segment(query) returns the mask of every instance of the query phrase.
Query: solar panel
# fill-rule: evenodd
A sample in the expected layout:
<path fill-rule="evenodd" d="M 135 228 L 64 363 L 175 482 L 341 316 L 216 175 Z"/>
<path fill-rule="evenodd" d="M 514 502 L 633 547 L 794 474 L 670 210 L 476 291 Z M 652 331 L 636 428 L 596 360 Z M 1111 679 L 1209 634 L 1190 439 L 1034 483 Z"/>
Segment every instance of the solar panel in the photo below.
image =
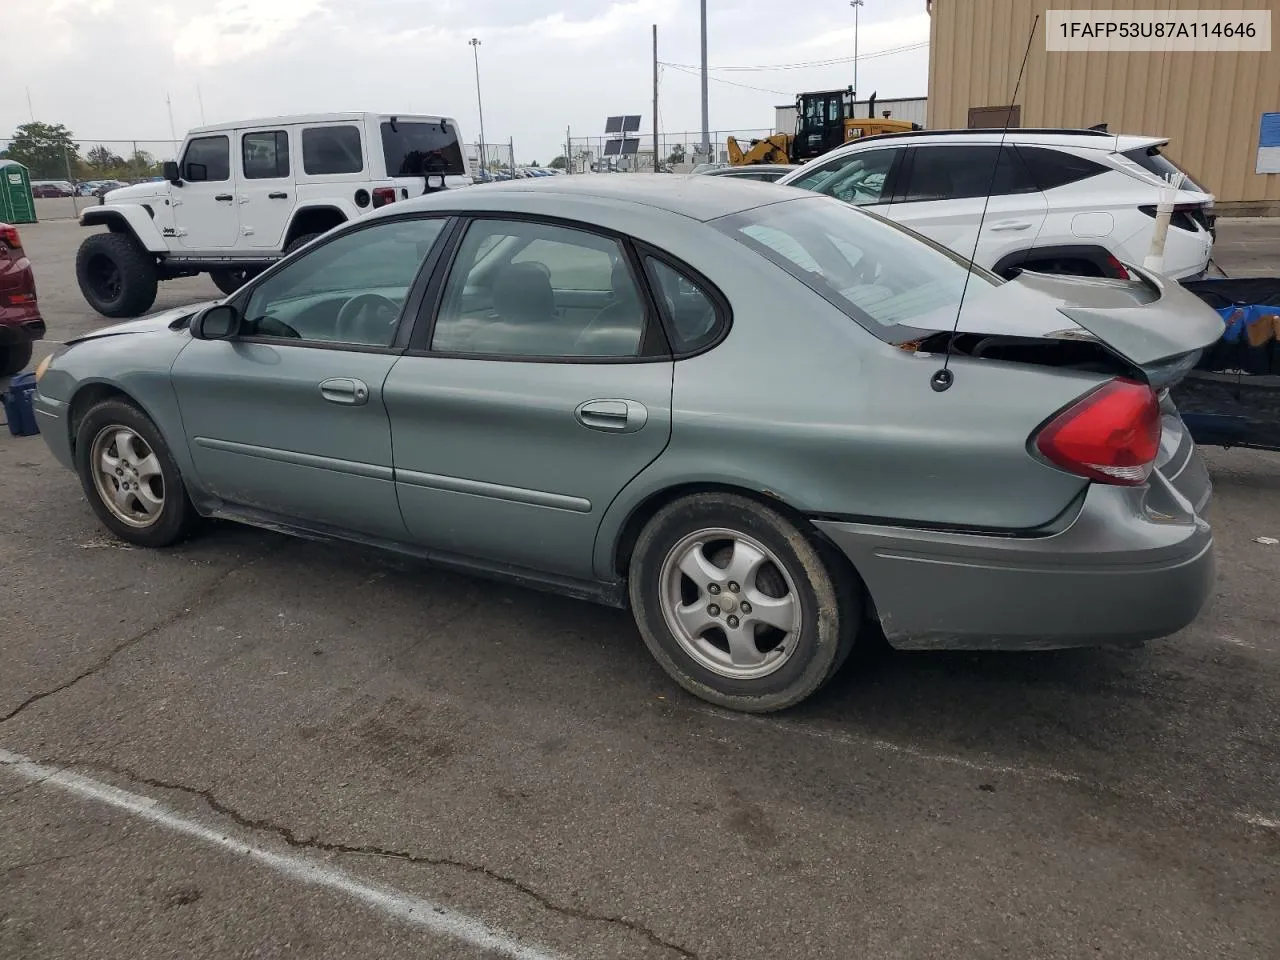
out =
<path fill-rule="evenodd" d="M 641 115 L 625 115 L 623 118 L 622 132 L 638 132 L 640 128 Z"/>
<path fill-rule="evenodd" d="M 626 118 L 620 115 L 618 116 L 609 116 L 606 121 L 605 134 L 620 133 L 623 131 L 623 123 Z"/>
<path fill-rule="evenodd" d="M 633 155 L 637 154 L 640 143 L 640 138 L 627 138 L 622 141 L 622 155 Z"/>
<path fill-rule="evenodd" d="M 623 142 L 622 140 L 609 140 L 611 141 L 606 141 L 604 155 L 607 156 L 615 156 L 619 155 Z"/>

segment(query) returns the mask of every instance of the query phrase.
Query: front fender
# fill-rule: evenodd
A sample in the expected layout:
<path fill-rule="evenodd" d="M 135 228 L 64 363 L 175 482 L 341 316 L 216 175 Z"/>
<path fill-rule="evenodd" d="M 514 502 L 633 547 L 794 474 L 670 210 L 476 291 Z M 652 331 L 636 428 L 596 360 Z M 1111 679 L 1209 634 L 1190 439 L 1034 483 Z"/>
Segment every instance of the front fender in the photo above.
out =
<path fill-rule="evenodd" d="M 168 246 L 152 217 L 141 204 L 121 204 L 89 207 L 81 214 L 80 221 L 82 226 L 108 226 L 112 232 L 131 233 L 148 252 L 159 254 L 168 253 Z"/>

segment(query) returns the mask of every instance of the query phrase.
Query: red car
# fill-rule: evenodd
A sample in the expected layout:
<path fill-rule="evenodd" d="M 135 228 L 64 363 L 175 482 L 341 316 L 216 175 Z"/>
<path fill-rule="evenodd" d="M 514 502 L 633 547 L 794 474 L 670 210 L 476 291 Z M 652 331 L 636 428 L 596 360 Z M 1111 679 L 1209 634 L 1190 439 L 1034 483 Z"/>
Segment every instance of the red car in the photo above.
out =
<path fill-rule="evenodd" d="M 0 221 L 0 378 L 21 372 L 29 362 L 32 354 L 32 342 L 45 337 L 46 327 L 38 308 L 36 288 L 31 264 L 24 253 L 18 231 L 12 226 Z"/>

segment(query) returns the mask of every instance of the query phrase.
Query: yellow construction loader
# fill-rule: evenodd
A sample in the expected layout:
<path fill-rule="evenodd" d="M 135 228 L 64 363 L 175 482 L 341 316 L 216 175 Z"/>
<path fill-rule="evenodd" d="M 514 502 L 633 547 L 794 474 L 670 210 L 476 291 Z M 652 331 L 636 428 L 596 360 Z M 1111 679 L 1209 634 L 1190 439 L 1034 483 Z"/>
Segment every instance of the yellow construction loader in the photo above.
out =
<path fill-rule="evenodd" d="M 745 149 L 734 137 L 727 138 L 727 153 L 731 165 L 802 163 L 821 155 L 848 141 L 879 134 L 896 133 L 922 129 L 920 125 L 909 121 L 892 119 L 887 111 L 879 119 L 875 115 L 875 94 L 868 100 L 868 117 L 853 118 L 854 92 L 850 86 L 847 90 L 810 92 L 799 94 L 796 101 L 797 123 L 795 135 L 780 133 L 764 138 L 751 140 Z"/>

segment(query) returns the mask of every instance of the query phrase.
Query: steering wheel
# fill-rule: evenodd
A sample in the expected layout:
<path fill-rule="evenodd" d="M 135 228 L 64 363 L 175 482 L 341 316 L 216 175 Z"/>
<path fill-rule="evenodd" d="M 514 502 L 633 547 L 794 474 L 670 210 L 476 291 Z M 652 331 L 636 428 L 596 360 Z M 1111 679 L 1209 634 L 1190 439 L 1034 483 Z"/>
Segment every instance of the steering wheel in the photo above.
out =
<path fill-rule="evenodd" d="M 353 297 L 342 306 L 337 315 L 335 326 L 336 339 L 342 342 L 385 346 L 389 344 L 391 332 L 400 311 L 400 307 L 384 295 L 373 293 L 362 293 Z"/>

